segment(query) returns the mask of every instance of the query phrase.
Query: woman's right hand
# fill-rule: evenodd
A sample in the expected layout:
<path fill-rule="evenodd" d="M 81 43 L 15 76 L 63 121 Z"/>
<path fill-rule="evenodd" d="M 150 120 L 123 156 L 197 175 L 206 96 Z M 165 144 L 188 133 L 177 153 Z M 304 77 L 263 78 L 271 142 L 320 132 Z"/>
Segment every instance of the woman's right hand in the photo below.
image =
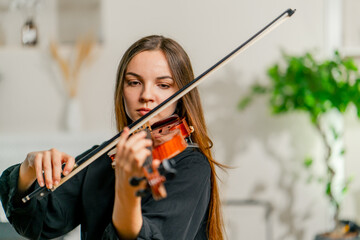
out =
<path fill-rule="evenodd" d="M 21 193 L 22 192 L 26 191 L 33 183 L 36 179 L 41 187 L 45 186 L 50 189 L 54 186 L 58 185 L 61 179 L 61 173 L 65 176 L 71 172 L 73 168 L 75 163 L 75 159 L 71 156 L 65 153 L 59 151 L 55 148 L 45 151 L 32 152 L 28 153 L 26 158 L 22 164 L 21 164 L 19 176 L 18 189 Z M 65 163 L 64 169 L 62 169 L 62 164 Z"/>

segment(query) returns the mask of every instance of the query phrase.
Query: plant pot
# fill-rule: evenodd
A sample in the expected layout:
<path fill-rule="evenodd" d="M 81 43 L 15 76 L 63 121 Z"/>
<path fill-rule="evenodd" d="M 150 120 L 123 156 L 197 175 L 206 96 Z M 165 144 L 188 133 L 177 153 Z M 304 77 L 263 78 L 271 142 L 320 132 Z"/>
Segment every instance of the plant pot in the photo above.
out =
<path fill-rule="evenodd" d="M 360 232 L 360 228 L 354 221 L 346 220 L 340 220 L 338 227 L 334 231 L 316 235 L 315 240 L 360 240 L 360 235 L 359 237 Z"/>
<path fill-rule="evenodd" d="M 347 233 L 345 236 L 339 237 L 332 237 L 330 233 L 325 233 L 317 235 L 316 234 L 315 240 L 360 240 L 359 233 L 357 232 L 349 232 L 351 233 Z"/>

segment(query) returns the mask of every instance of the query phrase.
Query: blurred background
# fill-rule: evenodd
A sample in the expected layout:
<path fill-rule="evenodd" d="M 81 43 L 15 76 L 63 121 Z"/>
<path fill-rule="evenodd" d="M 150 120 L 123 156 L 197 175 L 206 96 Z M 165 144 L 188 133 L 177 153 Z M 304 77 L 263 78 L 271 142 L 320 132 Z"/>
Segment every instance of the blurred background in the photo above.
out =
<path fill-rule="evenodd" d="M 296 13 L 288 20 L 218 71 L 199 87 L 209 131 L 214 143 L 213 152 L 218 161 L 232 167 L 225 172 L 219 171 L 221 194 L 224 205 L 225 221 L 229 239 L 250 239 L 303 240 L 314 239 L 315 235 L 333 229 L 332 217 L 333 209 L 326 196 L 326 183 L 319 177 L 309 182 L 309 176 L 327 175 L 324 160 L 327 148 L 306 111 L 296 111 L 278 115 L 272 114 L 266 94 L 257 96 L 247 108 L 239 110 L 238 102 L 247 95 L 255 83 L 270 84 L 267 69 L 282 59 L 282 52 L 291 55 L 302 55 L 310 51 L 319 59 L 329 59 L 337 48 L 344 58 L 353 57 L 358 64 L 360 57 L 360 5 L 358 0 L 222 0 L 173 1 L 163 0 L 144 1 L 90 0 L 0 0 L 0 172 L 11 165 L 23 161 L 28 152 L 48 149 L 54 147 L 75 156 L 92 146 L 111 138 L 116 132 L 113 108 L 113 92 L 117 67 L 122 54 L 133 42 L 146 35 L 159 34 L 176 39 L 185 49 L 192 60 L 195 76 L 200 74 L 242 43 L 275 18 L 289 8 L 296 9 Z M 350 104 L 344 113 L 334 118 L 342 125 L 341 143 L 346 152 L 334 166 L 341 182 L 351 177 L 352 181 L 346 194 L 341 197 L 340 218 L 360 222 L 360 168 L 358 138 L 360 134 L 360 122 L 354 107 Z M 0 239 L 15 239 L 6 235 L 7 230 L 6 218 L 1 208 L 1 220 Z M 312 158 L 311 171 L 303 166 L 306 158 Z M 79 239 L 79 230 L 75 231 L 64 239 Z"/>

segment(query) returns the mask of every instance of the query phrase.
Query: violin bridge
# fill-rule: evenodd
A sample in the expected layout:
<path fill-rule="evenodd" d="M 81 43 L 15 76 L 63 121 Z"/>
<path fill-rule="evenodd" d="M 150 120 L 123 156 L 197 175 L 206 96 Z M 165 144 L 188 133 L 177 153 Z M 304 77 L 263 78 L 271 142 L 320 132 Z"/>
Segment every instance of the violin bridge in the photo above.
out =
<path fill-rule="evenodd" d="M 151 126 L 148 121 L 147 123 L 146 123 L 134 131 L 133 134 L 137 133 L 144 130 L 147 130 L 151 132 L 152 131 Z"/>

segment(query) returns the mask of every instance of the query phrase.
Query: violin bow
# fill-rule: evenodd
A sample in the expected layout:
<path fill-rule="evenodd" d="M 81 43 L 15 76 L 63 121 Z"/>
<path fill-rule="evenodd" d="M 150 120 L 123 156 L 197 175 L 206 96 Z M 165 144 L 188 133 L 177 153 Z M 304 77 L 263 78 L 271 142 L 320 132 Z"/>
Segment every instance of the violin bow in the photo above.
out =
<path fill-rule="evenodd" d="M 200 84 L 209 76 L 217 70 L 226 64 L 235 57 L 278 26 L 294 14 L 297 11 L 289 8 L 246 41 L 224 57 L 196 78 L 194 79 L 156 107 L 140 118 L 128 126 L 130 130 L 130 134 L 145 124 L 155 116 L 169 106 L 174 103 Z M 45 187 L 38 188 L 21 200 L 25 203 L 34 197 L 42 197 L 54 191 L 63 184 L 101 156 L 114 148 L 117 144 L 122 131 L 119 132 L 119 133 L 90 152 L 76 162 L 75 167 L 67 176 L 62 177 L 58 185 L 50 189 Z"/>

